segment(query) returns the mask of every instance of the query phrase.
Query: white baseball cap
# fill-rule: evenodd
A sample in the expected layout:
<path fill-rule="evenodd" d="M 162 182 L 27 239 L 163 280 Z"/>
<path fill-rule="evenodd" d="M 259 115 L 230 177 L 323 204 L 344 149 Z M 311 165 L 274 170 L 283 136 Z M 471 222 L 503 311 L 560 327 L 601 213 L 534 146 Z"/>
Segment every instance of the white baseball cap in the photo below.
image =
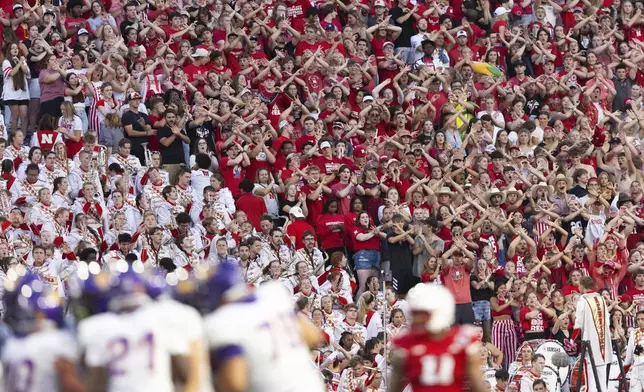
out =
<path fill-rule="evenodd" d="M 194 58 L 203 57 L 208 57 L 209 55 L 209 51 L 203 48 L 197 48 L 193 54 L 190 56 Z"/>
<path fill-rule="evenodd" d="M 508 13 L 509 11 L 505 8 L 501 6 L 497 8 L 496 9 L 494 12 L 495 17 L 501 16 Z"/>
<path fill-rule="evenodd" d="M 301 208 L 296 206 L 297 207 L 293 207 L 289 210 L 289 214 L 293 215 L 296 218 L 304 218 L 304 216 L 303 212 Z"/>

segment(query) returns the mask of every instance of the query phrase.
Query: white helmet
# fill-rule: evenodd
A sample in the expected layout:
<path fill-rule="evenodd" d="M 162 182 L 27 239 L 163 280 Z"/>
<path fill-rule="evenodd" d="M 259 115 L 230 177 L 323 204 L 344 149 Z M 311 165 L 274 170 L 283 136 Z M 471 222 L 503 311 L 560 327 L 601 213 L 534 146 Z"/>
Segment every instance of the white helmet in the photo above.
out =
<path fill-rule="evenodd" d="M 455 322 L 455 301 L 453 296 L 449 290 L 443 286 L 435 284 L 431 284 L 419 283 L 408 292 L 406 299 L 412 311 L 421 311 L 431 313 L 432 316 L 426 327 L 431 332 L 437 333 L 450 327 Z"/>

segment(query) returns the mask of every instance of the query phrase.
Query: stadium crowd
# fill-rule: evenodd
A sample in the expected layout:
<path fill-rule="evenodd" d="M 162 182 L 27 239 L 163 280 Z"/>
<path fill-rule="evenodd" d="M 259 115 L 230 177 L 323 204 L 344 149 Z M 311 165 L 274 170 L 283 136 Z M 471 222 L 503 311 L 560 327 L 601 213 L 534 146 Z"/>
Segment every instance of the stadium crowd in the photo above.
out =
<path fill-rule="evenodd" d="M 299 312 L 325 331 L 329 344 L 314 359 L 332 391 L 384 391 L 390 341 L 407 330 L 411 314 L 404 297 L 417 282 L 445 285 L 456 298 L 456 323 L 480 325 L 481 356 L 493 390 L 554 391 L 539 381 L 545 358 L 533 352 L 545 341 L 558 341 L 573 365 L 580 346 L 574 338 L 575 305 L 588 276 L 611 309 L 610 332 L 628 366 L 644 362 L 629 346 L 644 344 L 644 287 L 644 91 L 644 2 L 624 0 L 527 0 L 515 3 L 484 0 L 329 0 L 238 0 L 152 0 L 145 2 L 59 0 L 4 2 L 0 11 L 4 116 L 0 119 L 1 191 L 0 283 L 5 281 L 10 268 L 21 263 L 68 300 L 79 263 L 97 262 L 108 271 L 135 260 L 178 281 L 189 279 L 195 269 L 224 263 L 240 265 L 245 283 L 256 286 L 268 281 L 283 282 Z"/>

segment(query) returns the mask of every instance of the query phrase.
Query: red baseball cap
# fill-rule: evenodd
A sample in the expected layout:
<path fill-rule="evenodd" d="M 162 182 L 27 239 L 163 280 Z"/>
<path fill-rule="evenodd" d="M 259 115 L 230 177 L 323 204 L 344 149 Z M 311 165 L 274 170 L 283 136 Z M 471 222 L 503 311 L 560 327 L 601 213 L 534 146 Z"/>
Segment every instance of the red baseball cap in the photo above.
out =
<path fill-rule="evenodd" d="M 365 147 L 358 146 L 360 147 L 356 147 L 353 152 L 353 156 L 357 158 L 362 158 L 366 157 L 366 150 L 363 148 Z"/>

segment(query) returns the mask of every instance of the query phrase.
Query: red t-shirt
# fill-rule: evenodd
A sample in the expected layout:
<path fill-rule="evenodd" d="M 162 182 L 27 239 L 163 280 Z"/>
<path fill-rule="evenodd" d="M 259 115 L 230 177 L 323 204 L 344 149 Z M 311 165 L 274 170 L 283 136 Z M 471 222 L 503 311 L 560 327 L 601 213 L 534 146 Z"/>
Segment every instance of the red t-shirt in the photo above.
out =
<path fill-rule="evenodd" d="M 453 295 L 457 304 L 467 304 L 472 302 L 470 290 L 470 274 L 471 272 L 465 263 L 457 267 L 453 265 L 447 268 L 441 270 L 442 279 L 445 287 L 449 289 Z"/>
<path fill-rule="evenodd" d="M 321 173 L 325 174 L 330 175 L 341 165 L 341 161 L 334 157 L 329 159 L 323 156 L 317 158 L 312 161 L 312 164 L 317 166 L 321 169 Z"/>
<path fill-rule="evenodd" d="M 227 166 L 230 159 L 226 157 L 222 157 L 220 160 L 220 172 L 225 181 L 226 187 L 228 187 L 234 197 L 239 197 L 241 194 L 239 187 L 240 182 L 244 179 L 245 171 L 243 167 L 239 164 L 231 166 Z"/>
<path fill-rule="evenodd" d="M 153 135 L 149 136 L 149 141 L 148 148 L 152 151 L 160 151 L 161 147 L 156 135 Z M 152 114 L 149 114 L 148 117 L 149 120 L 152 125 L 157 122 L 163 119 L 163 117 L 158 117 Z M 159 128 L 154 128 L 157 129 Z"/>
<path fill-rule="evenodd" d="M 237 200 L 236 205 L 236 209 L 243 211 L 246 213 L 248 221 L 251 222 L 257 231 L 261 231 L 260 219 L 263 215 L 267 213 L 266 205 L 264 201 L 261 197 L 251 194 L 244 194 Z"/>
<path fill-rule="evenodd" d="M 253 158 L 250 158 L 250 165 L 246 169 L 246 177 L 254 181 L 255 181 L 256 177 L 257 171 L 262 168 L 266 168 L 269 172 L 273 172 L 272 166 L 267 160 L 266 154 L 262 151 Z M 252 150 L 257 146 L 252 143 L 249 147 Z"/>
<path fill-rule="evenodd" d="M 169 45 L 171 50 L 176 53 L 180 52 L 179 51 L 179 44 L 181 40 L 187 39 L 191 39 L 191 37 L 188 33 L 184 33 L 181 37 L 175 38 L 171 44 Z M 173 29 L 170 25 L 167 26 L 163 26 L 162 29 L 163 29 L 165 33 L 167 38 L 168 38 L 172 35 L 182 30 L 177 30 Z"/>
<path fill-rule="evenodd" d="M 329 215 L 331 214 L 322 214 L 317 222 L 316 227 L 317 233 L 319 236 L 321 247 L 323 249 L 344 247 L 343 235 L 344 220 L 343 216 L 340 214 Z"/>
<path fill-rule="evenodd" d="M 307 196 L 307 203 L 308 213 L 307 220 L 310 224 L 315 225 L 319 218 L 322 212 L 324 205 L 325 199 L 324 194 L 322 191 L 316 200 L 308 199 L 308 195 L 314 192 L 317 186 L 313 187 L 307 183 L 301 187 L 301 191 Z"/>
<path fill-rule="evenodd" d="M 365 234 L 369 233 L 369 230 L 366 230 L 359 226 L 355 226 L 353 230 L 353 245 L 356 252 L 364 250 L 373 250 L 380 251 L 380 240 L 379 236 L 375 236 L 366 241 L 361 241 L 356 238 L 358 234 Z"/>
<path fill-rule="evenodd" d="M 632 287 L 627 291 L 623 294 L 631 297 L 632 301 L 638 304 L 638 308 L 641 308 L 644 304 L 644 289 L 640 290 L 634 287 Z"/>
<path fill-rule="evenodd" d="M 298 43 L 295 51 L 295 55 L 297 56 L 301 56 L 308 50 L 312 53 L 314 53 L 321 45 L 319 42 L 309 43 L 305 40 Z"/>
<path fill-rule="evenodd" d="M 296 250 L 299 249 L 304 248 L 304 244 L 302 240 L 302 235 L 303 237 L 304 232 L 309 231 L 316 234 L 315 229 L 309 224 L 303 220 L 297 220 L 290 223 L 287 228 L 286 232 L 289 237 L 295 237 L 295 246 Z M 317 241 L 317 235 L 316 238 Z"/>
<path fill-rule="evenodd" d="M 541 333 L 547 331 L 548 325 L 546 316 L 543 312 L 539 311 L 538 315 L 530 320 L 526 319 L 526 315 L 532 311 L 527 307 L 525 306 L 520 309 L 520 316 L 522 328 L 525 333 Z"/>
<path fill-rule="evenodd" d="M 301 33 L 304 32 L 305 14 L 308 9 L 312 7 L 311 3 L 307 0 L 298 0 L 290 1 L 290 0 L 286 2 L 287 10 L 287 14 L 291 23 L 292 28 L 296 30 Z"/>

